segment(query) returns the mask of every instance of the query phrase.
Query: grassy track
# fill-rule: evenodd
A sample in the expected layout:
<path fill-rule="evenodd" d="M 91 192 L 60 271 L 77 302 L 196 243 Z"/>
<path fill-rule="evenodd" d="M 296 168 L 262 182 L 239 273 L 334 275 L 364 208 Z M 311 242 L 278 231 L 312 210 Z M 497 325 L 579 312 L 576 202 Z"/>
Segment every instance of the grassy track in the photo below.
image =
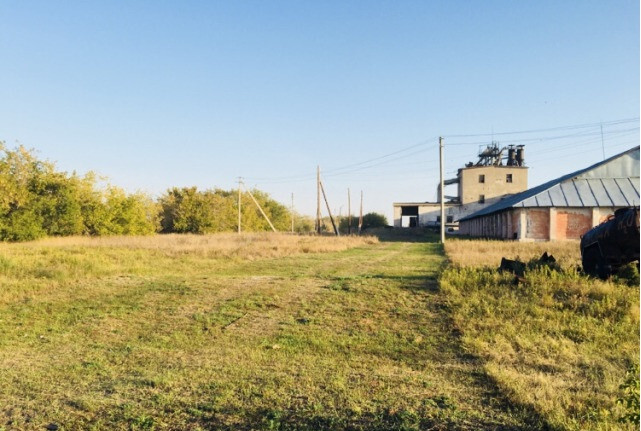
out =
<path fill-rule="evenodd" d="M 437 275 L 444 262 L 441 248 L 434 243 L 402 242 L 345 243 L 334 252 L 331 246 L 260 244 L 265 253 L 242 252 L 232 244 L 223 252 L 196 246 L 177 247 L 139 242 L 78 242 L 0 245 L 0 429 L 40 429 L 55 423 L 61 430 L 92 429 L 381 429 L 539 429 L 547 424 L 532 411 L 508 402 L 474 356 L 466 352 L 451 321 L 448 304 L 437 287 Z M 241 238 L 242 245 L 251 251 L 256 244 Z"/>

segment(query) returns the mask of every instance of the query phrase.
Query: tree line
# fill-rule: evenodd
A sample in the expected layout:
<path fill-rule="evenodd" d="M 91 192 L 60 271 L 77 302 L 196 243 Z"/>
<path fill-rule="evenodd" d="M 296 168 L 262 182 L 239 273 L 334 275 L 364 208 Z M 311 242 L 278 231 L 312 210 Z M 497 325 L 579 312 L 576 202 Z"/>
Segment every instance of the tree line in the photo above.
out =
<path fill-rule="evenodd" d="M 121 188 L 108 184 L 92 172 L 82 175 L 58 171 L 53 163 L 37 159 L 33 152 L 21 146 L 11 150 L 0 141 L 0 241 L 26 241 L 48 236 L 88 235 L 92 236 L 115 235 L 145 235 L 157 233 L 195 233 L 199 234 L 235 231 L 238 226 L 238 190 L 209 189 L 200 191 L 195 187 L 172 187 L 156 200 L 143 192 L 127 193 Z M 278 231 L 290 231 L 293 215 L 295 228 L 298 233 L 308 233 L 314 231 L 314 224 L 311 218 L 293 213 L 285 206 L 279 203 L 260 190 L 250 191 Z M 247 193 L 241 193 L 242 231 L 265 231 L 271 228 Z"/>

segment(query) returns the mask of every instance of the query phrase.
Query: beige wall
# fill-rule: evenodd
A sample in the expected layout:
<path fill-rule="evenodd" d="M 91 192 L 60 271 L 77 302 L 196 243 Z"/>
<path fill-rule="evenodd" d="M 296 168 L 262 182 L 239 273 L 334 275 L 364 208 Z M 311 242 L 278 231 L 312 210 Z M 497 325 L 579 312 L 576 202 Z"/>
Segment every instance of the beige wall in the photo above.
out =
<path fill-rule="evenodd" d="M 527 167 L 503 166 L 473 166 L 475 167 L 464 168 L 459 170 L 459 195 L 462 204 L 466 204 L 474 202 L 478 202 L 480 195 L 485 195 L 486 200 L 508 194 L 513 194 L 521 192 L 527 189 Z M 479 175 L 485 175 L 485 180 L 484 184 L 479 182 Z M 507 179 L 508 174 L 512 174 L 512 182 L 508 184 Z"/>

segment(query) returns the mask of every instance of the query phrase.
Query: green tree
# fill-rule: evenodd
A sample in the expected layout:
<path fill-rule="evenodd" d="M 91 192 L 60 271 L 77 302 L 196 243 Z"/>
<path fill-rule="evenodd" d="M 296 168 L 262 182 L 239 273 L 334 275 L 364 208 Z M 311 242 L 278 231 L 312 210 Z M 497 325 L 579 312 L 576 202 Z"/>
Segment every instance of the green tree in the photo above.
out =
<path fill-rule="evenodd" d="M 226 191 L 221 189 L 198 191 L 196 187 L 189 188 L 171 188 L 159 199 L 161 232 L 166 233 L 172 232 L 181 233 L 206 233 L 235 231 L 238 227 L 238 197 L 237 190 Z M 268 194 L 258 190 L 252 190 L 251 193 L 274 225 L 277 230 L 286 231 L 290 230 L 290 214 L 286 207 L 270 198 Z M 242 231 L 267 231 L 271 229 L 249 194 L 244 191 L 241 195 L 241 203 Z"/>
<path fill-rule="evenodd" d="M 75 175 L 71 177 L 51 170 L 33 179 L 31 189 L 33 196 L 33 208 L 42 220 L 42 226 L 47 235 L 53 235 L 57 236 L 82 234 L 84 230 L 84 224 L 78 192 L 78 179 Z"/>
<path fill-rule="evenodd" d="M 148 235 L 157 232 L 158 218 L 156 207 L 152 199 L 143 193 L 138 193 L 127 195 L 123 190 L 116 187 L 110 186 L 106 192 L 106 201 L 107 211 L 109 221 L 110 233 L 114 234 L 133 235 Z"/>
<path fill-rule="evenodd" d="M 4 143 L 0 143 L 0 195 L 0 240 L 11 241 L 23 241 L 35 239 L 46 235 L 41 215 L 36 211 L 36 195 L 32 192 L 34 180 L 44 174 L 50 169 L 49 165 L 37 160 L 30 151 L 21 146 L 13 150 L 7 149 Z"/>
<path fill-rule="evenodd" d="M 363 221 L 362 230 L 373 228 L 384 227 L 388 226 L 388 222 L 385 216 L 381 214 L 375 212 L 371 212 L 363 215 Z M 348 217 L 343 217 L 340 221 L 339 225 L 339 229 L 344 232 L 347 232 L 348 224 Z M 357 232 L 359 219 L 357 216 L 351 216 L 351 224 L 352 232 Z"/>
<path fill-rule="evenodd" d="M 212 210 L 212 206 L 208 203 L 205 195 L 198 191 L 196 187 L 186 187 L 182 188 L 172 188 L 160 199 L 162 232 L 191 233 L 208 233 L 214 231 L 214 214 Z"/>
<path fill-rule="evenodd" d="M 148 234 L 156 231 L 157 219 L 157 211 L 154 202 L 146 195 L 139 193 L 128 195 L 121 189 L 111 186 L 101 189 L 97 187 L 97 178 L 92 172 L 83 177 L 56 171 L 54 163 L 39 161 L 32 152 L 21 146 L 13 150 L 7 149 L 4 143 L 0 143 L 0 240 L 9 241 L 23 241 L 35 239 L 47 235 L 71 235 Z"/>

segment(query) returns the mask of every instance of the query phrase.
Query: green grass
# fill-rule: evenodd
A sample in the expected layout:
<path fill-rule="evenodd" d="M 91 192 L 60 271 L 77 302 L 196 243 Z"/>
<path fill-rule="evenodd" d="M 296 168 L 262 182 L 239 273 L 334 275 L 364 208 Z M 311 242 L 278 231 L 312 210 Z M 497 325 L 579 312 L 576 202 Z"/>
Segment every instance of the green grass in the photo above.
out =
<path fill-rule="evenodd" d="M 510 279 L 485 268 L 448 267 L 440 245 L 421 238 L 388 236 L 384 242 L 343 242 L 339 251 L 313 252 L 333 249 L 332 238 L 294 240 L 279 237 L 277 246 L 268 237 L 204 237 L 96 241 L 86 240 L 0 245 L 0 430 L 41 430 L 54 423 L 62 430 L 94 429 L 139 430 L 457 430 L 620 429 L 615 419 L 624 407 L 616 402 L 627 368 L 638 354 L 638 295 L 634 287 L 588 280 L 579 274 L 532 272 L 525 285 L 513 286 Z"/>
<path fill-rule="evenodd" d="M 401 241 L 376 243 L 339 252 L 290 254 L 277 257 L 210 256 L 197 250 L 169 253 L 163 249 L 109 246 L 27 244 L 3 246 L 0 250 L 0 400 L 0 429 L 41 429 L 52 422 L 64 430 L 89 429 L 307 429 L 311 430 L 358 429 L 537 429 L 542 421 L 525 407 L 509 402 L 478 364 L 460 345 L 457 332 L 453 332 L 445 301 L 437 286 L 437 275 L 444 262 L 441 247 L 434 243 Z"/>
<path fill-rule="evenodd" d="M 488 374 L 512 401 L 530 406 L 555 429 L 580 430 L 605 430 L 638 429 L 638 419 L 634 425 L 620 422 L 629 412 L 616 400 L 624 395 L 621 386 L 626 380 L 626 371 L 639 368 L 639 302 L 638 273 L 635 267 L 628 267 L 628 278 L 618 277 L 606 282 L 588 277 L 578 272 L 575 266 L 564 267 L 531 265 L 522 282 L 516 282 L 514 275 L 498 273 L 495 268 L 487 266 L 468 267 L 452 266 L 442 273 L 441 283 L 444 293 L 450 301 L 454 323 L 461 330 L 463 346 L 481 358 Z M 636 396 L 638 401 L 638 370 L 636 380 Z"/>

